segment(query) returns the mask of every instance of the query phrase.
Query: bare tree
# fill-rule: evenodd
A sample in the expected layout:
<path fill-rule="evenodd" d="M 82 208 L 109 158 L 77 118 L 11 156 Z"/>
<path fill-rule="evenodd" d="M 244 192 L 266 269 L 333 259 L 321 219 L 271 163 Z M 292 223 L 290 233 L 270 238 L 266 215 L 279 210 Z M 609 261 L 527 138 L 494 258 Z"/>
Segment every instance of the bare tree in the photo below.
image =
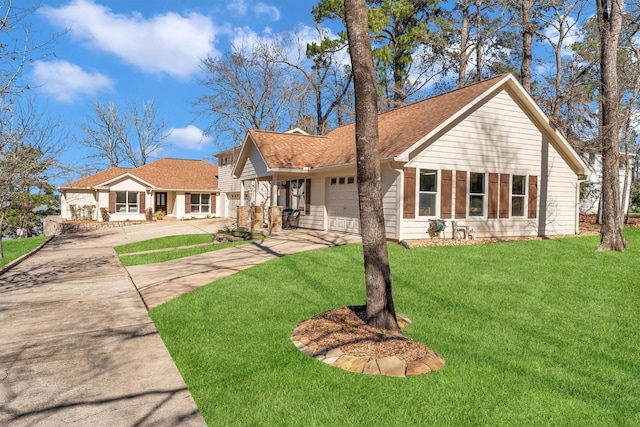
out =
<path fill-rule="evenodd" d="M 79 127 L 85 132 L 79 143 L 93 151 L 87 158 L 97 160 L 96 168 L 100 168 L 105 163 L 110 167 L 122 166 L 126 165 L 136 167 L 146 164 L 152 154 L 156 152 L 163 146 L 168 135 L 165 131 L 165 119 L 159 119 L 153 101 L 146 102 L 140 107 L 134 101 L 128 109 L 120 111 L 113 101 L 106 104 L 94 101 L 93 105 L 95 115 Z"/>
<path fill-rule="evenodd" d="M 623 234 L 622 227 L 623 216 L 620 207 L 619 169 L 620 165 L 620 120 L 619 109 L 620 101 L 617 74 L 617 64 L 619 37 L 621 32 L 623 13 L 623 0 L 596 0 L 598 26 L 600 37 L 600 61 L 601 95 L 600 99 L 602 164 L 602 212 L 601 241 L 598 251 L 624 251 L 628 246 Z"/>
<path fill-rule="evenodd" d="M 307 44 L 303 42 L 298 34 L 294 34 L 291 40 L 286 33 L 274 40 L 270 50 L 274 60 L 286 65 L 300 74 L 307 86 L 306 92 L 311 99 L 304 105 L 309 107 L 308 117 L 315 117 L 313 126 L 302 125 L 308 132 L 320 135 L 327 133 L 333 125 L 342 122 L 341 112 L 345 111 L 344 104 L 352 87 L 352 73 L 349 65 L 342 62 L 340 56 L 346 52 L 346 46 L 342 43 L 328 38 L 325 30 L 316 22 L 316 30 L 319 41 Z M 301 117 L 304 124 L 307 116 L 305 111 L 305 116 Z"/>
<path fill-rule="evenodd" d="M 139 108 L 137 104 L 133 103 L 130 109 L 132 131 L 135 135 L 137 144 L 134 144 L 131 140 L 130 131 L 124 142 L 126 159 L 136 168 L 146 164 L 151 156 L 159 150 L 164 145 L 169 133 L 165 132 L 166 120 L 158 118 L 153 100 L 145 103 Z"/>
<path fill-rule="evenodd" d="M 399 332 L 392 295 L 392 279 L 386 242 L 380 178 L 378 119 L 376 80 L 367 20 L 367 12 L 365 0 L 345 0 L 344 6 L 350 53 L 353 68 L 356 103 L 356 133 L 357 173 L 360 213 L 360 219 L 364 260 L 367 301 L 366 306 L 366 322 L 370 325 L 393 332 Z"/>
<path fill-rule="evenodd" d="M 123 155 L 123 141 L 125 137 L 126 124 L 118 114 L 115 104 L 111 101 L 107 106 L 95 100 L 93 105 L 96 116 L 91 118 L 79 127 L 85 132 L 84 138 L 80 141 L 82 145 L 93 150 L 93 153 L 88 156 L 91 159 L 108 162 L 108 167 L 116 167 L 120 165 Z"/>
<path fill-rule="evenodd" d="M 250 48 L 233 47 L 231 51 L 218 58 L 210 57 L 202 59 L 202 66 L 205 76 L 201 83 L 209 92 L 195 101 L 195 105 L 201 108 L 202 112 L 212 116 L 212 123 L 205 131 L 210 134 L 216 134 L 224 141 L 217 141 L 220 148 L 239 143 L 249 129 L 284 130 L 296 125 L 304 114 L 308 88 L 296 75 L 286 71 L 285 66 L 276 61 L 268 45 L 262 43 Z"/>
<path fill-rule="evenodd" d="M 2 243 L 2 232 L 4 228 L 5 218 L 11 210 L 23 216 L 30 215 L 32 206 L 31 200 L 40 200 L 50 204 L 53 200 L 52 187 L 50 183 L 50 178 L 61 150 L 58 140 L 60 134 L 57 129 L 57 124 L 36 113 L 33 104 L 28 104 L 24 109 L 16 105 L 12 114 L 12 120 L 4 121 L 0 130 L 2 137 L 3 147 L 0 156 L 0 258 L 3 258 Z M 49 195 L 37 199 L 36 195 Z"/>

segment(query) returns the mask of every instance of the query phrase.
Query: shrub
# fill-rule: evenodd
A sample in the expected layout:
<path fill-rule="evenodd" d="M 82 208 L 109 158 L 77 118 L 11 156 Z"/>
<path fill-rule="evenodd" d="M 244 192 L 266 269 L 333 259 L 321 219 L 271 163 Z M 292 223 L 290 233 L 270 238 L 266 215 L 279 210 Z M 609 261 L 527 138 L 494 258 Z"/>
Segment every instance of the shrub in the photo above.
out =
<path fill-rule="evenodd" d="M 110 218 L 109 214 L 108 209 L 104 208 L 100 208 L 101 215 L 102 221 L 107 222 L 108 222 Z"/>

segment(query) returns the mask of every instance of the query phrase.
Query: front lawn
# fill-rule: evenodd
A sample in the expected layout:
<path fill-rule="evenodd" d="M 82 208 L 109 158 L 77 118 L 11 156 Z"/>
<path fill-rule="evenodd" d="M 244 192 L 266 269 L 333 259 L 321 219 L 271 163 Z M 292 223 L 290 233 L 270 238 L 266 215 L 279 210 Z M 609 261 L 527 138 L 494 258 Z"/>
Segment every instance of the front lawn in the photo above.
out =
<path fill-rule="evenodd" d="M 169 236 L 119 246 L 115 248 L 116 253 L 119 254 L 121 262 L 125 267 L 163 262 L 223 249 L 242 244 L 248 243 L 255 240 L 248 240 L 236 242 L 213 243 L 211 234 L 194 234 L 190 235 Z"/>
<path fill-rule="evenodd" d="M 346 372 L 314 360 L 298 351 L 288 338 L 298 322 L 321 312 L 345 305 L 365 303 L 361 247 L 354 245 L 331 248 L 279 258 L 238 273 L 151 310 L 151 316 L 209 425 L 249 426 L 482 425 L 636 425 L 640 424 L 640 334 L 637 323 L 640 310 L 640 229 L 625 230 L 631 248 L 624 253 L 595 253 L 600 236 L 480 245 L 440 247 L 405 250 L 401 245 L 390 245 L 396 309 L 413 320 L 405 334 L 433 348 L 445 358 L 447 366 L 437 373 L 406 378 L 377 377 Z"/>
<path fill-rule="evenodd" d="M 3 257 L 0 261 L 0 268 L 4 266 L 35 249 L 45 241 L 47 237 L 31 237 L 29 238 L 7 240 L 2 240 Z"/>

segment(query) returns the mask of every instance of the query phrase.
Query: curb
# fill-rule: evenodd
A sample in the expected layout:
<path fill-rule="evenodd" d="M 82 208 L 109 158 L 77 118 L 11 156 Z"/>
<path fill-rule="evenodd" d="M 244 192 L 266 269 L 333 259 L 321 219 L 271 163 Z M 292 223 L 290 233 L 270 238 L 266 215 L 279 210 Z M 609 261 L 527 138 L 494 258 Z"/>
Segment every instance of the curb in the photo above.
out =
<path fill-rule="evenodd" d="M 0 269 L 0 276 L 14 267 L 30 257 L 35 254 L 40 250 L 56 236 L 51 236 L 42 243 L 37 247 L 32 250 L 26 254 L 12 261 L 1 268 Z"/>

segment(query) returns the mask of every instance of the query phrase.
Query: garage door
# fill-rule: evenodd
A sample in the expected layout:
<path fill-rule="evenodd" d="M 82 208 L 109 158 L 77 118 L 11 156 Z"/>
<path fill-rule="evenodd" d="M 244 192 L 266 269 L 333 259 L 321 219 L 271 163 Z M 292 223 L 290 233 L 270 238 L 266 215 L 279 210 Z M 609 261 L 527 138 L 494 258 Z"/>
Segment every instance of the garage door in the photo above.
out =
<path fill-rule="evenodd" d="M 338 177 L 330 179 L 328 199 L 329 230 L 352 233 L 359 233 L 359 219 L 358 198 L 357 185 L 354 177 Z"/>

